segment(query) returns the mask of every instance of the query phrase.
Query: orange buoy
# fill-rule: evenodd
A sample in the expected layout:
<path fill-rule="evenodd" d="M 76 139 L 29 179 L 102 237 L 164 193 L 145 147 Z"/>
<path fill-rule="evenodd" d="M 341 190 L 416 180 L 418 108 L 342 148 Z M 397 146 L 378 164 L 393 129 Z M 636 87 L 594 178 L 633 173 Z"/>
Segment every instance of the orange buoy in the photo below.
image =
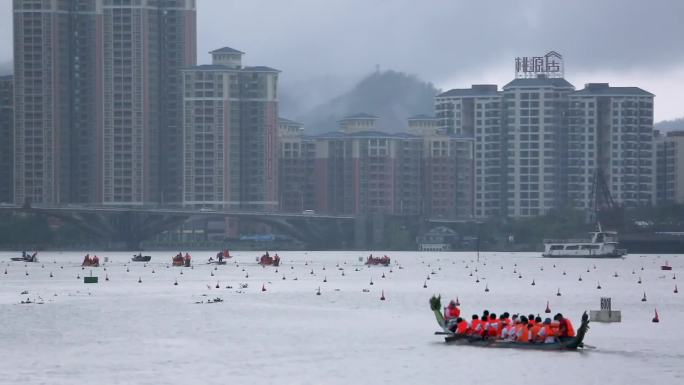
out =
<path fill-rule="evenodd" d="M 653 323 L 658 323 L 659 321 L 659 315 L 657 311 L 657 309 L 653 309 L 655 310 L 655 315 L 653 319 L 652 320 Z"/>

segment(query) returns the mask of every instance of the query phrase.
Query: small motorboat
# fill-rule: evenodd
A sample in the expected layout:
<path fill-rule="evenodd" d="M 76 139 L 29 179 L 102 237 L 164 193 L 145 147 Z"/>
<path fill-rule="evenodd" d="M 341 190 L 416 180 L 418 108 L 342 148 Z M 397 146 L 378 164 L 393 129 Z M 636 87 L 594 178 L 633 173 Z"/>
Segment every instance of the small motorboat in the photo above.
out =
<path fill-rule="evenodd" d="M 20 257 L 10 257 L 11 261 L 28 262 L 38 262 L 37 253 L 38 252 L 34 252 L 34 253 L 30 255 L 26 252 L 22 252 L 22 256 Z"/>
<path fill-rule="evenodd" d="M 134 262 L 148 262 L 151 260 L 151 256 L 147 255 L 148 256 L 144 256 L 141 254 L 137 254 L 139 255 L 135 255 L 130 259 Z"/>
<path fill-rule="evenodd" d="M 667 261 L 666 260 L 665 265 L 661 265 L 661 270 L 672 270 L 672 265 L 671 267 Z"/>

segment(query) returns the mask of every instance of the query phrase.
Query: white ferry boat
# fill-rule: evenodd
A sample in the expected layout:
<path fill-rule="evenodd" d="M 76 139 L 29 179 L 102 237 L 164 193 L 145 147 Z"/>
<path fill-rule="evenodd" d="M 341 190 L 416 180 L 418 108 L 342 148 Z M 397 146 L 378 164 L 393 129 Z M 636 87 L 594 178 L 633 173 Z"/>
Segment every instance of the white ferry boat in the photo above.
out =
<path fill-rule="evenodd" d="M 586 240 L 544 240 L 545 250 L 541 256 L 551 258 L 619 258 L 627 254 L 627 250 L 618 248 L 617 232 L 613 231 L 603 231 L 598 223 L 598 231 L 590 233 L 590 239 Z"/>

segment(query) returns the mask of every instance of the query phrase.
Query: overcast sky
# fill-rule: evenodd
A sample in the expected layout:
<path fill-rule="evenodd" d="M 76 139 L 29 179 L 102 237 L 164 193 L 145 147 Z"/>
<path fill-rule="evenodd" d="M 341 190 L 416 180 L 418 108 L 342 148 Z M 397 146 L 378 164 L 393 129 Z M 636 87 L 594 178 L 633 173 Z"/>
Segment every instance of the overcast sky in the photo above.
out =
<path fill-rule="evenodd" d="M 514 56 L 540 56 L 551 49 L 562 53 L 566 61 L 565 77 L 579 89 L 587 82 L 607 82 L 617 86 L 637 86 L 656 94 L 655 120 L 672 119 L 684 115 L 684 0 L 504 0 L 490 1 L 423 0 L 198 0 L 198 63 L 209 62 L 208 50 L 227 45 L 247 53 L 244 59 L 246 65 L 268 65 L 282 70 L 282 87 L 295 88 L 318 87 L 317 92 L 307 92 L 321 99 L 343 91 L 361 76 L 374 70 L 376 66 L 412 73 L 442 89 L 467 87 L 473 83 L 496 83 L 501 86 L 513 78 Z M 0 1 L 0 62 L 10 61 L 12 54 L 11 0 Z M 306 104 L 317 104 L 325 100 L 307 100 Z"/>

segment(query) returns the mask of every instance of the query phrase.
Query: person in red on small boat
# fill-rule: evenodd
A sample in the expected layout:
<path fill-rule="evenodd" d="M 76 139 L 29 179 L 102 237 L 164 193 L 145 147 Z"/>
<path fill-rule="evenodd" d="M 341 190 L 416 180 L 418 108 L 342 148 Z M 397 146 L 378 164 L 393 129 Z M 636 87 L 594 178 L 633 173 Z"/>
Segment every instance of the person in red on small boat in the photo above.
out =
<path fill-rule="evenodd" d="M 501 320 L 497 319 L 497 317 L 495 313 L 491 313 L 493 314 L 490 314 L 490 318 L 484 335 L 489 337 L 492 338 L 498 338 L 501 332 L 502 325 L 503 325 Z"/>
<path fill-rule="evenodd" d="M 467 334 L 468 328 L 468 324 L 465 320 L 460 317 L 458 317 L 456 321 L 456 326 L 455 333 L 463 335 Z"/>

